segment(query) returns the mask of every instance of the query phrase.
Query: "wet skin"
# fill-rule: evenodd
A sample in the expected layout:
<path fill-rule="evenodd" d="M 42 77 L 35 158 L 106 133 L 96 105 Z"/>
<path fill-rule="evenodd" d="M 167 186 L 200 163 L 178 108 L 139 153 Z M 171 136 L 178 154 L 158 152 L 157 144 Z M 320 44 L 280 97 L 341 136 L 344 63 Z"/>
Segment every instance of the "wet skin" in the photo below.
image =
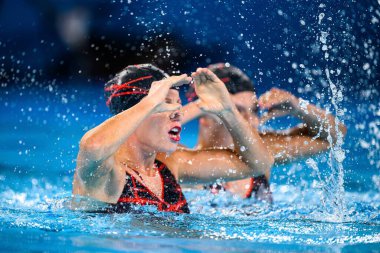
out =
<path fill-rule="evenodd" d="M 340 122 L 338 128 L 340 132 L 335 132 L 335 118 L 321 109 L 311 104 L 305 108 L 301 108 L 299 104 L 300 100 L 290 93 L 276 88 L 272 88 L 257 99 L 256 94 L 248 91 L 235 94 L 231 94 L 232 100 L 242 116 L 249 123 L 252 128 L 257 129 L 259 125 L 264 123 L 268 120 L 274 118 L 289 115 L 300 119 L 303 123 L 296 127 L 279 132 L 267 132 L 259 133 L 262 139 L 275 158 L 275 163 L 287 163 L 325 151 L 335 143 L 339 134 L 342 139 L 346 132 L 345 126 Z M 224 148 L 235 149 L 234 144 L 231 140 L 231 136 L 228 133 L 226 127 L 213 117 L 202 113 L 197 107 L 196 101 L 185 106 L 184 109 L 185 114 L 184 119 L 185 123 L 194 118 L 200 117 L 199 122 L 200 126 L 198 143 L 196 147 L 197 150 L 206 150 L 212 148 Z M 249 179 L 226 183 L 225 187 L 234 193 L 244 197 L 250 183 Z M 267 111 L 260 119 L 257 114 L 258 109 Z M 331 136 L 333 142 L 330 144 L 327 136 Z M 271 176 L 267 174 L 268 180 Z"/>
<path fill-rule="evenodd" d="M 176 149 L 180 135 L 182 116 L 180 111 L 181 107 L 178 94 L 172 87 L 182 85 L 190 82 L 191 78 L 185 75 L 169 77 L 160 81 L 153 82 L 148 95 L 136 105 L 112 117 L 85 134 L 81 140 L 73 186 L 73 194 L 89 197 L 107 203 L 117 203 L 125 184 L 125 176 L 126 172 L 134 176 L 157 196 L 162 197 L 163 184 L 159 179 L 155 163 L 156 159 L 166 164 L 168 168 L 176 178 L 189 182 L 211 182 L 223 177 L 226 181 L 240 179 L 253 175 L 260 175 L 267 174 L 273 163 L 273 158 L 264 145 L 258 133 L 254 131 L 239 113 L 233 103 L 224 84 L 209 69 L 198 69 L 192 76 L 196 86 L 196 91 L 201 102 L 199 106 L 204 112 L 218 117 L 228 128 L 229 133 L 237 147 L 244 146 L 244 150 L 240 149 L 236 152 L 225 150 L 213 150 L 202 152 L 192 150 Z"/>

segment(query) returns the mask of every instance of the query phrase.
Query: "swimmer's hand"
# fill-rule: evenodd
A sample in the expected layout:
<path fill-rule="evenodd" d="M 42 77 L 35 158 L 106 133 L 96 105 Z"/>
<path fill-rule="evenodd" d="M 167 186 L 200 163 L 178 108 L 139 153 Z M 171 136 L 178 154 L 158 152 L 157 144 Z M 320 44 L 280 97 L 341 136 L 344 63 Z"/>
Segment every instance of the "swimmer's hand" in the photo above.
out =
<path fill-rule="evenodd" d="M 272 118 L 285 116 L 291 114 L 296 111 L 299 106 L 299 101 L 297 97 L 287 91 L 276 88 L 272 88 L 272 89 L 263 94 L 258 100 L 259 107 L 264 110 L 268 110 L 260 119 L 261 124 L 267 121 Z"/>
<path fill-rule="evenodd" d="M 148 100 L 149 102 L 153 104 L 155 113 L 160 112 L 180 110 L 181 104 L 177 103 L 178 104 L 172 104 L 166 103 L 166 98 L 169 91 L 171 87 L 175 87 L 190 83 L 192 79 L 187 74 L 183 74 L 179 76 L 172 76 L 162 80 L 153 82 L 150 89 L 148 95 L 144 99 Z"/>
<path fill-rule="evenodd" d="M 234 106 L 228 91 L 224 84 L 213 72 L 206 68 L 198 68 L 196 72 L 192 73 L 193 80 L 195 85 L 195 91 L 199 99 L 197 106 L 203 111 L 207 113 L 218 114 L 224 111 L 231 110 Z"/>

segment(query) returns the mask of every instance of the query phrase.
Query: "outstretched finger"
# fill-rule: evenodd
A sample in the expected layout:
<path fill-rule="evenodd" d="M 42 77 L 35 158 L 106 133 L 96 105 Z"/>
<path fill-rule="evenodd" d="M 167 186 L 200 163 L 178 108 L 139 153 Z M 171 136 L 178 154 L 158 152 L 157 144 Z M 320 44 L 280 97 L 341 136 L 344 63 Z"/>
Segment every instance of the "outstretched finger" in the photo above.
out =
<path fill-rule="evenodd" d="M 199 85 L 200 85 L 201 81 L 199 75 L 199 73 L 197 72 L 193 72 L 192 75 L 191 75 L 196 86 Z"/>
<path fill-rule="evenodd" d="M 259 106 L 263 109 L 267 109 L 273 106 L 273 97 L 274 97 L 272 92 L 270 91 L 267 92 L 263 94 L 263 95 L 259 97 L 258 102 Z"/>
<path fill-rule="evenodd" d="M 173 78 L 173 80 L 170 80 L 170 83 L 171 87 L 175 87 L 182 86 L 182 85 L 190 83 L 192 79 L 187 74 L 183 74 L 179 76 L 173 76 L 169 78 Z"/>
<path fill-rule="evenodd" d="M 207 78 L 205 74 L 203 69 L 198 69 L 197 72 L 199 72 L 199 76 L 202 83 L 205 84 L 207 82 Z"/>
<path fill-rule="evenodd" d="M 210 70 L 209 69 L 205 69 L 204 73 L 208 80 L 210 80 L 214 82 L 222 81 Z"/>

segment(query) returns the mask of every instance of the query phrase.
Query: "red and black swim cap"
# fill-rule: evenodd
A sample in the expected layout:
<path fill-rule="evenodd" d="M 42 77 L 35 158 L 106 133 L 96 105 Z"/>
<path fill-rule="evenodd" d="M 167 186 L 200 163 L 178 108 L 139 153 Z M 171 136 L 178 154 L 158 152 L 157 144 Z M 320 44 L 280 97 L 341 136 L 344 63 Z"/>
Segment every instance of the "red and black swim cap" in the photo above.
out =
<path fill-rule="evenodd" d="M 208 66 L 208 70 L 209 69 L 220 79 L 224 82 L 228 91 L 232 94 L 234 94 L 245 91 L 250 91 L 255 92 L 254 84 L 249 77 L 238 68 L 227 63 L 219 63 L 213 64 Z M 196 95 L 195 90 L 193 86 L 191 86 L 186 94 L 188 101 L 192 101 L 196 99 Z"/>
<path fill-rule="evenodd" d="M 150 64 L 141 64 L 137 65 L 130 65 L 125 68 L 120 72 L 116 74 L 114 78 L 107 82 L 104 89 L 105 93 L 106 103 L 109 108 L 111 113 L 115 115 L 137 104 L 141 99 L 147 95 L 151 86 L 152 82 L 161 80 L 169 76 L 164 71 Z"/>

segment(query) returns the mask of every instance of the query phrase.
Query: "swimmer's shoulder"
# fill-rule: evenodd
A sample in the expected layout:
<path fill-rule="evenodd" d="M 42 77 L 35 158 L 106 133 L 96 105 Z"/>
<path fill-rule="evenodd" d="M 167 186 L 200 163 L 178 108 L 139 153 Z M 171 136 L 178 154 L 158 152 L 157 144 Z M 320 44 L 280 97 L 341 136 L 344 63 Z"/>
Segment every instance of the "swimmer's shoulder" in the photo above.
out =
<path fill-rule="evenodd" d="M 73 186 L 73 194 L 82 196 L 91 197 L 97 200 L 110 203 L 115 203 L 119 197 L 124 186 L 125 182 L 125 170 L 121 166 L 116 163 L 114 157 L 112 156 L 97 166 L 98 170 L 88 171 L 89 175 L 84 175 L 80 176 L 79 170 L 81 169 L 79 164 L 77 167 L 74 177 Z"/>

